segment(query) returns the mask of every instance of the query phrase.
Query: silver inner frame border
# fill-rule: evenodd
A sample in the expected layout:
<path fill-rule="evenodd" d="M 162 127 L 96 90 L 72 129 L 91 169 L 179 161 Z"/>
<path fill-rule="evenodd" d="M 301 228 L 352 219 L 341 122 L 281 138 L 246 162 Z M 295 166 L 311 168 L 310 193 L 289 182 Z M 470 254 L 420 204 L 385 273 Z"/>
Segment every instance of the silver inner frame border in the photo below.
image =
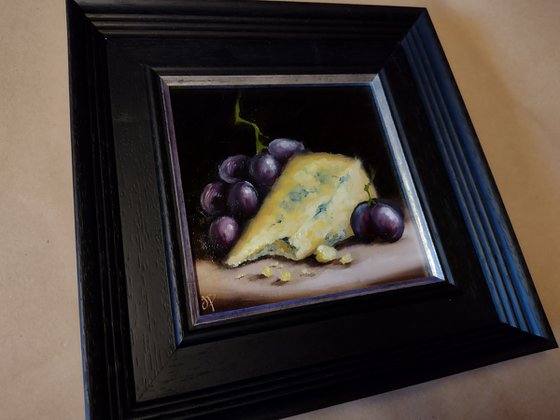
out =
<path fill-rule="evenodd" d="M 389 144 L 392 156 L 394 161 L 407 204 L 418 231 L 421 243 L 426 253 L 429 274 L 434 277 L 444 280 L 444 274 L 424 215 L 407 161 L 405 157 L 401 142 L 379 77 L 375 77 L 370 84 L 377 107 Z"/>
<path fill-rule="evenodd" d="M 176 205 L 179 214 L 183 255 L 182 259 L 187 277 L 187 295 L 190 305 L 190 322 L 194 327 L 206 324 L 215 323 L 273 311 L 389 290 L 427 284 L 436 281 L 444 281 L 445 277 L 429 230 L 393 118 L 379 77 L 375 74 L 312 74 L 310 75 L 238 75 L 180 76 L 170 75 L 161 77 L 161 92 L 164 99 L 164 108 L 171 158 L 173 177 L 173 187 L 177 201 Z M 343 292 L 326 296 L 281 302 L 239 310 L 222 312 L 211 315 L 200 315 L 199 294 L 194 263 L 186 254 L 184 248 L 190 243 L 183 193 L 169 92 L 169 87 L 204 87 L 213 88 L 217 87 L 238 88 L 253 86 L 269 87 L 284 85 L 328 86 L 361 85 L 370 87 L 388 143 L 390 152 L 409 212 L 418 233 L 427 263 L 428 278 L 397 282 L 393 284 L 385 284 L 358 290 Z"/>

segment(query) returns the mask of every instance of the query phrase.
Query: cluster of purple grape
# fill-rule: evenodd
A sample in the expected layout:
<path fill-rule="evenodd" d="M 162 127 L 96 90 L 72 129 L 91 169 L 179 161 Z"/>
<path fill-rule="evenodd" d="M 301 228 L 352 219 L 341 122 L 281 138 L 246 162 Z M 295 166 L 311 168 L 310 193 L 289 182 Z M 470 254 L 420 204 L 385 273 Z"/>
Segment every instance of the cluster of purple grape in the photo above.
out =
<path fill-rule="evenodd" d="M 209 243 L 215 253 L 220 254 L 225 253 L 231 249 L 240 236 L 240 224 L 255 215 L 262 201 L 280 174 L 286 162 L 295 154 L 303 151 L 304 147 L 301 142 L 289 139 L 281 138 L 271 141 L 266 150 L 251 157 L 240 154 L 228 157 L 219 165 L 218 172 L 220 180 L 207 184 L 200 195 L 200 203 L 205 214 L 213 219 L 208 231 Z"/>
<path fill-rule="evenodd" d="M 352 213 L 350 222 L 353 230 L 357 238 L 364 242 L 370 242 L 378 237 L 384 242 L 394 242 L 400 239 L 404 231 L 404 219 L 402 211 L 396 204 L 388 200 L 380 199 L 371 199 L 358 204 Z"/>

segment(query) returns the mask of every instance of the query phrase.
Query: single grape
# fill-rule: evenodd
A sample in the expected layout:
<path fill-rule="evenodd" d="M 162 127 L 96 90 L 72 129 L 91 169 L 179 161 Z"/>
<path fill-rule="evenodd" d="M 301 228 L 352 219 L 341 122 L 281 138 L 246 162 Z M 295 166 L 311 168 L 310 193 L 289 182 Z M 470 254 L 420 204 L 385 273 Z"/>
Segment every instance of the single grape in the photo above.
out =
<path fill-rule="evenodd" d="M 404 221 L 402 211 L 394 204 L 385 200 L 379 200 L 369 211 L 373 228 L 377 235 L 385 242 L 394 242 L 400 239 L 404 231 Z"/>
<path fill-rule="evenodd" d="M 216 216 L 222 214 L 225 210 L 228 185 L 220 181 L 207 184 L 203 190 L 200 197 L 200 203 L 203 210 L 210 216 Z"/>
<path fill-rule="evenodd" d="M 239 154 L 226 158 L 219 166 L 218 172 L 220 178 L 224 181 L 231 184 L 245 179 L 248 177 L 248 169 L 249 157 L 245 155 Z"/>
<path fill-rule="evenodd" d="M 254 181 L 256 185 L 263 186 L 272 186 L 280 174 L 282 167 L 281 163 L 273 156 L 267 152 L 261 152 L 250 159 L 249 168 L 249 173 L 252 180 Z"/>
<path fill-rule="evenodd" d="M 300 142 L 295 140 L 283 138 L 278 138 L 269 143 L 268 150 L 272 156 L 274 156 L 279 162 L 283 163 L 290 159 L 294 154 L 302 152 L 304 149 L 304 145 Z"/>
<path fill-rule="evenodd" d="M 258 198 L 258 194 L 254 186 L 249 181 L 241 181 L 232 185 L 229 190 L 227 198 L 227 208 L 232 214 L 241 218 L 248 218 L 253 216 L 257 211 L 259 202 Z"/>
<path fill-rule="evenodd" d="M 352 214 L 350 221 L 351 227 L 356 237 L 361 241 L 366 242 L 370 242 L 374 240 L 376 236 L 371 219 L 371 215 L 370 213 L 372 208 L 367 201 L 361 203 L 357 205 Z"/>
<path fill-rule="evenodd" d="M 209 227 L 208 236 L 210 245 L 215 252 L 220 253 L 224 253 L 230 250 L 238 239 L 240 234 L 238 223 L 232 217 L 226 216 L 221 216 L 213 221 Z"/>

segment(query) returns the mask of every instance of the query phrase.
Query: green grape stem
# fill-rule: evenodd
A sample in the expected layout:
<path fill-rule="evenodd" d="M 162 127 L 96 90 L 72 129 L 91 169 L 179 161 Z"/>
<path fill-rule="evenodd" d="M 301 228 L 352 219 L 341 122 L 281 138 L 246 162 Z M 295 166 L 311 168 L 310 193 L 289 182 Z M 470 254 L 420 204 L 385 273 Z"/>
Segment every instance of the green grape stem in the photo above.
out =
<path fill-rule="evenodd" d="M 267 147 L 261 140 L 261 138 L 268 138 L 262 132 L 258 125 L 251 121 L 245 119 L 241 117 L 240 112 L 240 103 L 241 95 L 238 95 L 235 105 L 234 112 L 234 124 L 236 125 L 245 124 L 250 126 L 254 129 L 255 137 L 255 142 L 256 154 L 260 153 L 263 150 L 267 149 Z"/>
<path fill-rule="evenodd" d="M 368 206 L 373 206 L 377 203 L 377 199 L 371 196 L 370 189 L 370 185 L 371 187 L 372 183 L 371 181 L 364 185 L 364 190 L 368 195 L 368 200 L 367 202 Z"/>

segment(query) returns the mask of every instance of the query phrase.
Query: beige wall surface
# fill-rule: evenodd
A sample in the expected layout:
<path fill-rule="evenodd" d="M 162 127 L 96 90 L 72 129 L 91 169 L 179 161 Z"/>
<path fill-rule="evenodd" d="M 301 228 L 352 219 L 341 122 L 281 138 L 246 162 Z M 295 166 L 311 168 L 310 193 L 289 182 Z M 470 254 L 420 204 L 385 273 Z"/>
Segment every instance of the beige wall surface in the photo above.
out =
<path fill-rule="evenodd" d="M 0 419 L 78 419 L 84 417 L 73 217 L 65 15 L 64 0 L 0 0 L 0 28 Z M 560 33 L 560 1 L 493 0 L 357 1 L 353 3 L 372 4 L 420 5 L 428 8 L 471 116 L 508 211 L 543 304 L 556 335 L 560 338 L 560 284 L 558 275 L 560 240 L 558 217 L 560 213 L 560 121 L 558 114 L 560 91 L 560 49 L 557 45 Z M 560 419 L 560 350 L 554 350 L 493 365 L 446 378 L 298 416 L 311 419 Z"/>

